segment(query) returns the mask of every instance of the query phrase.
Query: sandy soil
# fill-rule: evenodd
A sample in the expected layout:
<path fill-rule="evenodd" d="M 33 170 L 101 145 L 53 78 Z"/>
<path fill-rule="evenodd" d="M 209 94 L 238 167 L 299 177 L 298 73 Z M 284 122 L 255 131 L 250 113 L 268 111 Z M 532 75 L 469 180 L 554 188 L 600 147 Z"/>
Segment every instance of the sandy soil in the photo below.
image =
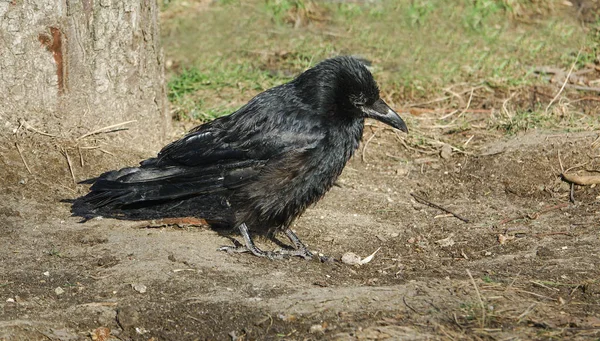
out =
<path fill-rule="evenodd" d="M 298 220 L 294 228 L 309 248 L 340 259 L 346 251 L 365 257 L 379 249 L 372 262 L 359 266 L 292 259 L 275 262 L 245 254 L 226 254 L 216 249 L 232 242 L 209 227 L 96 219 L 83 224 L 69 213 L 69 205 L 60 201 L 84 194 L 88 186 L 74 184 L 60 141 L 23 130 L 0 144 L 0 309 L 0 340 L 347 340 L 566 339 L 597 339 L 600 335 L 600 192 L 597 186 L 575 187 L 576 204 L 569 204 L 569 185 L 560 180 L 559 152 L 564 169 L 584 163 L 584 169 L 600 170 L 598 132 L 572 133 L 531 132 L 509 139 L 504 137 L 488 139 L 474 153 L 426 154 L 404 147 L 397 134 L 376 124 L 365 131 L 365 142 L 376 131 L 366 150 L 359 150 L 332 191 Z M 157 151 L 118 147 L 109 143 L 91 150 L 65 146 L 75 179 L 80 180 L 110 169 L 134 164 Z M 411 192 L 469 219 L 469 224 L 415 200 Z M 258 243 L 268 250 L 278 246 L 264 239 Z M 26 170 L 21 155 L 32 172 Z"/>

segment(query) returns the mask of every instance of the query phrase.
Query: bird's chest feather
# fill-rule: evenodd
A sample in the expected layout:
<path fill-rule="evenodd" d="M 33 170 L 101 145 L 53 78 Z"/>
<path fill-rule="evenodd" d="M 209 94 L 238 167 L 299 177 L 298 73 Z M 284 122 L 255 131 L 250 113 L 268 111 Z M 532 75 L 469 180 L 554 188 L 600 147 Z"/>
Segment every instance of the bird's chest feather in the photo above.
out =
<path fill-rule="evenodd" d="M 305 172 L 304 180 L 311 184 L 317 191 L 321 190 L 325 192 L 330 188 L 341 173 L 346 164 L 358 147 L 362 134 L 363 128 L 363 124 L 352 126 L 348 129 L 342 129 L 333 131 L 313 150 L 311 150 L 309 160 L 304 168 Z"/>
<path fill-rule="evenodd" d="M 312 149 L 305 151 L 301 161 L 296 166 L 293 179 L 291 178 L 284 185 L 279 188 L 279 197 L 283 205 L 287 205 L 291 210 L 297 210 L 297 214 L 301 213 L 306 207 L 314 203 L 322 197 L 332 186 L 342 172 L 346 164 L 358 147 L 362 134 L 363 126 L 361 121 L 360 123 L 345 129 L 333 130 L 318 144 Z"/>
<path fill-rule="evenodd" d="M 358 146 L 362 135 L 363 125 L 361 121 L 349 127 L 342 127 L 330 130 L 322 139 L 309 148 L 292 151 L 268 163 L 256 180 L 240 189 L 236 196 L 241 212 L 239 220 L 253 222 L 262 228 L 280 226 L 286 226 L 309 206 L 317 201 L 331 188 L 346 164 Z"/>

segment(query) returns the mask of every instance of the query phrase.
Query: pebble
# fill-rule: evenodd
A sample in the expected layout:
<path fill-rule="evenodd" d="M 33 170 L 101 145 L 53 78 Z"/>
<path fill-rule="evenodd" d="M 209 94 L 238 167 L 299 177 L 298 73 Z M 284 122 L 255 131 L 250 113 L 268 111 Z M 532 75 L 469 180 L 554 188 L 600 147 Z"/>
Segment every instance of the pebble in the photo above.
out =
<path fill-rule="evenodd" d="M 318 333 L 323 333 L 324 330 L 322 325 L 320 324 L 315 324 L 310 327 L 309 331 L 311 334 Z"/>
<path fill-rule="evenodd" d="M 346 252 L 342 257 L 341 259 L 343 263 L 351 265 L 356 265 L 361 264 L 361 257 L 356 254 L 352 252 Z"/>
<path fill-rule="evenodd" d="M 137 284 L 132 284 L 132 288 L 136 291 L 143 294 L 144 293 L 147 291 L 147 287 L 146 286 L 142 284 L 136 283 Z"/>

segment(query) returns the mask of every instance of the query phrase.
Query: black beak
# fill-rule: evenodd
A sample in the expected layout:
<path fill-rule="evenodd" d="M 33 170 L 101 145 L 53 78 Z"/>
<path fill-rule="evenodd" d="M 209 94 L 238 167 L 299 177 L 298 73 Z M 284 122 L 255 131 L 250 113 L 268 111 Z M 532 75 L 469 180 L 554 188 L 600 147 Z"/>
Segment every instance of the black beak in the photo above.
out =
<path fill-rule="evenodd" d="M 382 99 L 378 99 L 375 103 L 370 106 L 364 106 L 362 109 L 366 117 L 374 119 L 384 123 L 402 131 L 408 133 L 407 127 L 405 123 L 400 116 L 385 103 Z"/>

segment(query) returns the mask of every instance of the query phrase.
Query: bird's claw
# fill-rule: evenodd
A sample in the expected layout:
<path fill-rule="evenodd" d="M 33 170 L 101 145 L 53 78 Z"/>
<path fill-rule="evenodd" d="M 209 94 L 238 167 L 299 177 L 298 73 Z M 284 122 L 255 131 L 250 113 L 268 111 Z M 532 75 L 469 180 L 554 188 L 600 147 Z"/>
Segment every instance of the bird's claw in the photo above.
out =
<path fill-rule="evenodd" d="M 289 255 L 283 253 L 271 251 L 263 251 L 257 248 L 255 250 L 251 250 L 244 246 L 221 246 L 217 251 L 224 251 L 228 253 L 239 253 L 250 252 L 256 256 L 266 258 L 272 260 L 279 260 L 288 258 Z"/>
<path fill-rule="evenodd" d="M 308 250 L 309 249 L 303 248 L 305 249 L 285 250 L 281 250 L 279 251 L 280 253 L 285 255 L 301 257 L 305 259 L 306 260 L 310 260 L 314 257 L 313 253 Z"/>
<path fill-rule="evenodd" d="M 222 246 L 218 248 L 217 251 L 223 251 L 231 254 L 232 253 L 240 253 L 251 252 L 246 247 L 242 246 Z"/>

